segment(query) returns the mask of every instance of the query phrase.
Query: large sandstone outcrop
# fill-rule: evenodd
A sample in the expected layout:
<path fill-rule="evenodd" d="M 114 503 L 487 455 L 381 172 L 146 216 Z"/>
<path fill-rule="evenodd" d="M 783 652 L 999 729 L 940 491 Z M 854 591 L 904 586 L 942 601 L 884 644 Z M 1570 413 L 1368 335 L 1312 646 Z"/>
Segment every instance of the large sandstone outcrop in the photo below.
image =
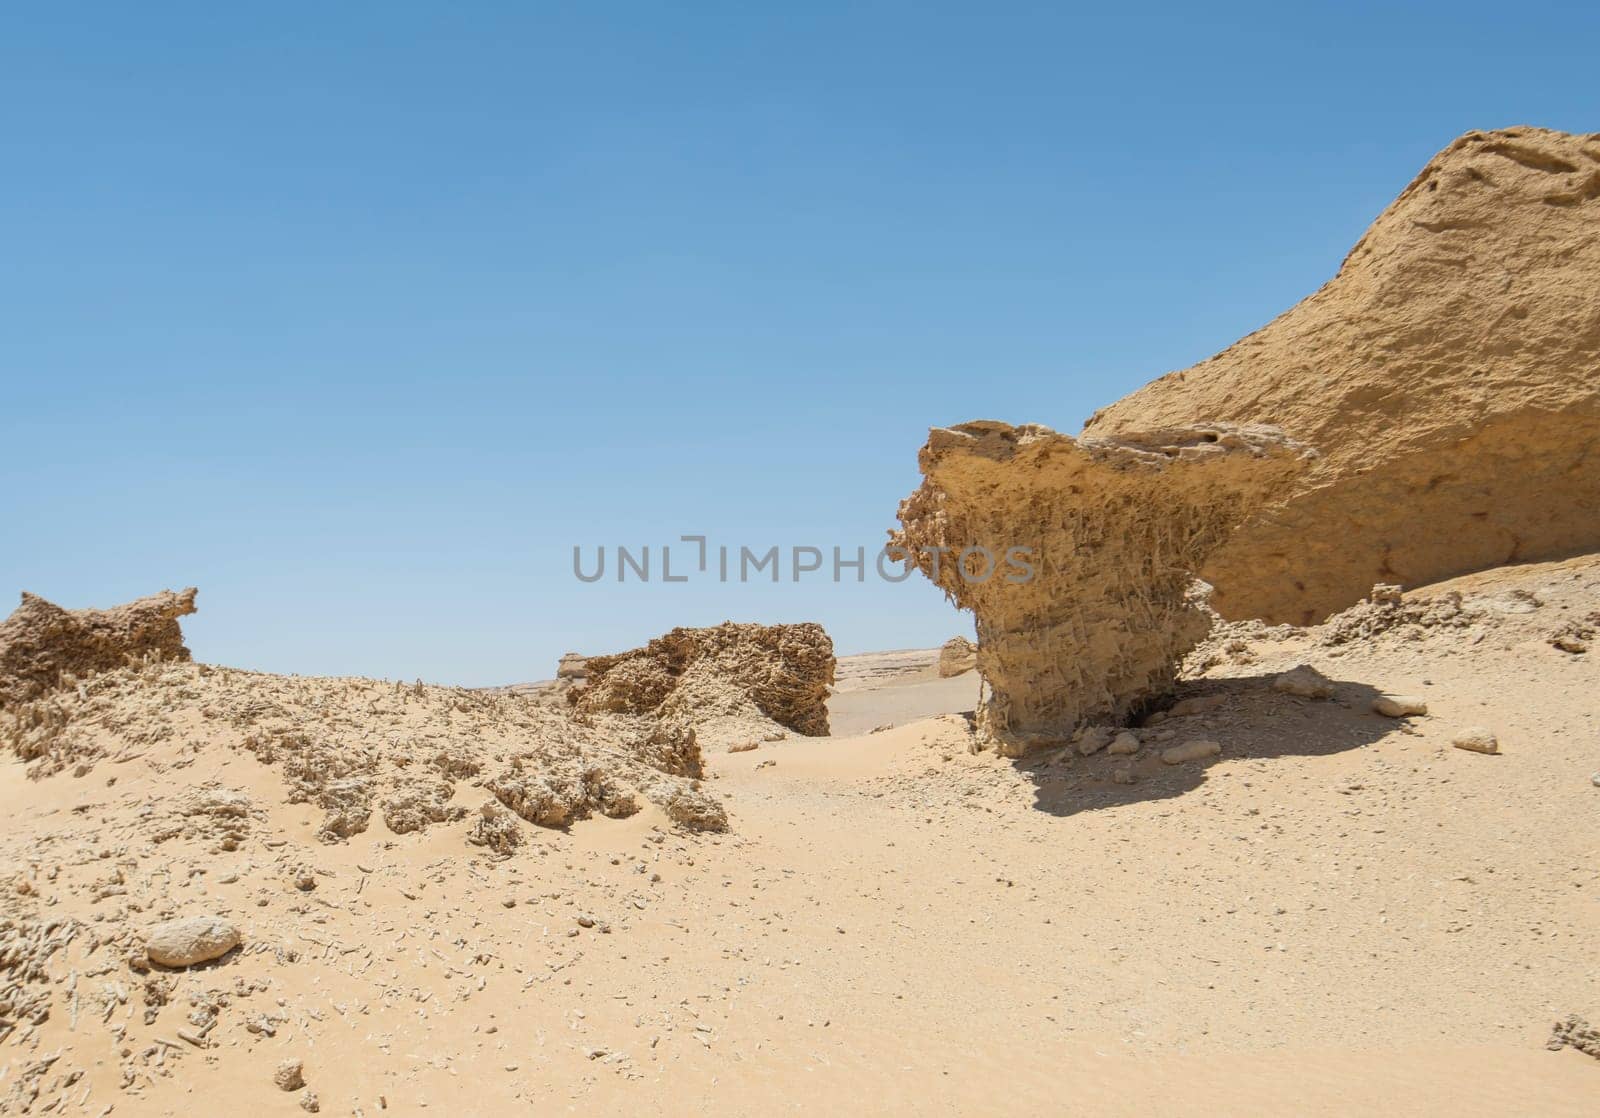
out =
<path fill-rule="evenodd" d="M 1006 753 L 1018 753 L 1041 741 L 1062 739 L 1088 720 L 1122 721 L 1171 687 L 1180 659 L 1206 634 L 1209 618 L 1189 594 L 1194 572 L 1252 512 L 1305 468 L 1313 452 L 1271 428 L 1215 425 L 1112 439 L 1074 439 L 1039 426 L 982 421 L 932 431 L 919 459 L 925 482 L 900 506 L 901 529 L 892 537 L 955 602 L 975 612 L 979 668 L 987 685 L 979 710 L 980 729 Z M 1003 557 L 1012 548 L 1027 548 L 1032 577 Z M 963 568 L 957 557 L 974 546 L 988 549 L 994 560 L 973 552 Z"/>
<path fill-rule="evenodd" d="M 829 733 L 826 702 L 836 669 L 832 643 L 823 627 L 814 623 L 765 625 L 726 623 L 710 628 L 676 628 L 639 649 L 586 659 L 587 685 L 568 694 L 579 711 L 648 715 L 691 726 L 717 718 L 734 727 L 738 723 L 769 723 L 813 737 Z M 744 731 L 729 731 L 738 738 Z"/>
<path fill-rule="evenodd" d="M 1414 586 L 1494 565 L 1600 550 L 1600 134 L 1577 136 L 1530 127 L 1466 134 L 1433 159 L 1374 223 L 1327 285 L 1259 331 L 1191 369 L 1168 374 L 1092 417 L 1084 434 L 1112 438 L 1121 432 L 1213 422 L 1270 423 L 1322 452 L 1320 462 L 1209 555 L 1199 573 L 1216 588 L 1211 605 L 1226 617 L 1309 624 L 1357 601 L 1377 582 Z"/>
<path fill-rule="evenodd" d="M 59 685 L 63 675 L 81 677 L 148 659 L 189 661 L 178 618 L 196 612 L 194 587 L 180 592 L 166 591 L 105 610 L 88 609 L 69 611 L 35 595 L 23 591 L 20 605 L 0 626 L 0 709 L 21 702 Z"/>

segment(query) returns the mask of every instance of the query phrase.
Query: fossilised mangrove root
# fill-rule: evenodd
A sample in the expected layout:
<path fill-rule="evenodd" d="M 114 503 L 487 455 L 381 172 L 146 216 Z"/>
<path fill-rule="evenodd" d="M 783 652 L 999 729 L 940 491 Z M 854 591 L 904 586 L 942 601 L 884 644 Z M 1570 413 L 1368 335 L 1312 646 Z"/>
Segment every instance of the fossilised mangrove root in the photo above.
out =
<path fill-rule="evenodd" d="M 1208 615 L 1191 594 L 1194 573 L 1207 555 L 1316 454 L 1270 426 L 1209 425 L 1100 439 L 1075 439 L 1041 426 L 978 421 L 932 431 L 918 458 L 925 481 L 899 508 L 900 529 L 890 537 L 958 606 L 974 611 L 978 636 L 978 667 L 987 685 L 978 713 L 980 730 L 1003 754 L 1018 755 L 1034 745 L 1060 741 L 1088 722 L 1122 722 L 1172 687 L 1179 661 L 1209 630 Z M 1014 565 L 983 579 L 984 555 L 969 553 L 964 570 L 956 558 L 974 546 L 1000 557 L 1013 547 L 1030 549 L 1033 577 L 1023 579 Z"/>

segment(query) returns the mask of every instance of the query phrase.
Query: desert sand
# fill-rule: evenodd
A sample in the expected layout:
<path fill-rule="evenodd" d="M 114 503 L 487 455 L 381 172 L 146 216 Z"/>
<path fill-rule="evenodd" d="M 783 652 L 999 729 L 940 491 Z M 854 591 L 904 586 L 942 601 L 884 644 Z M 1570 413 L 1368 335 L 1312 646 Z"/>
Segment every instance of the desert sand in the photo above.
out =
<path fill-rule="evenodd" d="M 0 768 L 10 945 L 24 926 L 78 929 L 20 989 L 44 997 L 49 1017 L 5 1038 L 5 1105 L 15 1112 L 185 1114 L 221 1096 L 248 1100 L 253 1113 L 293 1113 L 310 1093 L 326 1113 L 496 1113 L 532 1104 L 569 1110 L 801 1112 L 824 1105 L 910 1113 L 933 1099 L 950 1111 L 1348 1113 L 1353 1106 L 1421 1114 L 1592 1113 L 1600 1062 L 1573 1049 L 1544 1050 L 1555 1021 L 1600 1005 L 1600 877 L 1596 830 L 1600 662 L 1567 649 L 1600 605 L 1600 559 L 1503 569 L 1352 611 L 1317 629 L 1224 626 L 1192 658 L 1179 694 L 1203 710 L 1135 729 L 1136 753 L 1062 751 L 1006 761 L 980 745 L 970 716 L 920 712 L 937 654 L 883 656 L 831 702 L 894 726 L 847 737 L 791 737 L 742 752 L 706 754 L 706 785 L 728 809 L 727 834 L 684 832 L 657 807 L 528 832 L 510 855 L 471 843 L 468 817 L 402 835 L 375 825 L 328 843 L 319 805 L 287 802 L 280 763 L 152 725 L 118 727 L 119 752 L 33 780 L 19 759 Z M 185 969 L 130 971 L 120 933 L 195 912 L 236 924 L 243 943 L 220 959 Z M 185 695 L 213 669 L 169 663 L 143 682 L 182 725 Z M 1333 681 L 1329 699 L 1275 691 L 1273 679 L 1302 664 Z M 1171 743 L 1204 738 L 1222 745 L 1216 758 L 1169 767 L 1158 757 Z M 1372 712 L 1374 696 L 1421 695 L 1428 714 L 1395 720 Z M 1484 724 L 1498 737 L 1498 756 L 1452 747 L 1461 728 Z M 300 1061 L 306 1087 L 282 1092 L 272 1080 L 281 1062 Z M 475 810 L 480 791 L 462 779 L 451 801 Z M 393 685 L 336 681 L 374 699 Z M 227 790 L 199 811 L 194 789 Z M 977 690 L 973 673 L 943 681 Z"/>
<path fill-rule="evenodd" d="M 839 657 L 815 622 L 675 628 L 637 649 L 564 655 L 551 680 L 483 690 L 369 679 L 278 676 L 193 661 L 180 624 L 202 601 L 191 588 L 104 609 L 69 609 L 27 594 L 0 632 L 0 1114 L 393 1113 L 927 1113 L 1593 1115 L 1600 1089 L 1600 526 L 1594 425 L 1600 402 L 1600 137 L 1516 129 L 1464 136 L 1426 167 L 1323 289 L 1217 358 L 1159 380 L 1099 414 L 1080 437 L 985 419 L 931 431 L 894 538 L 911 547 L 1023 541 L 1042 550 L 1037 582 L 973 585 L 953 566 L 921 568 L 971 615 L 977 642 Z"/>

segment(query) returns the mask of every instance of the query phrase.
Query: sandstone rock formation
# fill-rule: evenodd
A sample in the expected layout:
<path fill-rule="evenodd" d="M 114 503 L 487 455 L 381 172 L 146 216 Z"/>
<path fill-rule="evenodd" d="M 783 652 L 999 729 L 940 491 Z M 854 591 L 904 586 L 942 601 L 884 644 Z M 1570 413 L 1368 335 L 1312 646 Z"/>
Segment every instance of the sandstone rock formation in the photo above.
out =
<path fill-rule="evenodd" d="M 941 647 L 937 667 L 940 678 L 948 678 L 960 675 L 976 667 L 976 646 L 964 637 L 958 636 L 952 638 Z"/>
<path fill-rule="evenodd" d="M 1273 424 L 1323 453 L 1319 463 L 1209 554 L 1199 573 L 1216 588 L 1211 604 L 1222 616 L 1309 625 L 1355 602 L 1376 582 L 1418 586 L 1471 570 L 1600 549 L 1600 195 L 1600 136 L 1517 128 L 1465 134 L 1433 159 L 1358 241 L 1333 279 L 1309 298 L 1215 357 L 1161 378 L 1092 417 L 1084 432 L 1097 438 L 1162 427 L 1218 422 Z"/>
<path fill-rule="evenodd" d="M 637 649 L 613 655 L 589 657 L 586 663 L 588 686 L 568 692 L 577 711 L 654 716 L 671 724 L 696 728 L 720 720 L 722 736 L 740 737 L 739 723 L 749 724 L 748 733 L 767 734 L 775 727 L 810 736 L 826 735 L 829 729 L 826 702 L 836 669 L 832 641 L 816 623 L 765 625 L 726 623 L 710 628 L 677 628 Z"/>
<path fill-rule="evenodd" d="M 82 677 L 147 659 L 188 660 L 191 654 L 184 645 L 178 618 L 195 612 L 195 588 L 178 593 L 167 591 L 105 610 L 67 610 L 25 591 L 19 606 L 0 626 L 0 708 L 13 706 L 59 685 L 64 675 Z"/>
<path fill-rule="evenodd" d="M 1039 742 L 1064 739 L 1084 722 L 1122 722 L 1172 686 L 1180 659 L 1207 631 L 1210 616 L 1189 596 L 1193 573 L 1251 513 L 1305 468 L 1313 452 L 1271 428 L 1212 425 L 1111 439 L 1074 439 L 1042 427 L 981 421 L 933 431 L 919 458 L 925 481 L 900 507 L 901 529 L 891 537 L 954 602 L 976 614 L 979 668 L 988 687 L 978 713 L 980 728 L 1008 754 Z M 1012 548 L 1029 548 L 1032 577 L 1002 558 Z M 968 547 L 988 548 L 991 558 L 975 553 L 959 558 Z"/>

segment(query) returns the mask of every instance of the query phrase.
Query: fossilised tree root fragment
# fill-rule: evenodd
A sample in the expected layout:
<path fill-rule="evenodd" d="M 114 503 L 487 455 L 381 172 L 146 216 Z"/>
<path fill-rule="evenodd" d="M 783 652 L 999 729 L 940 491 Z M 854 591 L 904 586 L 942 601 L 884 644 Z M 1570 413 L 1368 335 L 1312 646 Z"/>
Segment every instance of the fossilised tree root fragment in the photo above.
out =
<path fill-rule="evenodd" d="M 1190 594 L 1195 570 L 1241 523 L 1316 454 L 1266 426 L 1207 425 L 1101 439 L 1074 439 L 1041 426 L 978 421 L 933 431 L 918 458 L 925 481 L 900 507 L 901 529 L 890 536 L 956 604 L 976 614 L 979 668 L 986 684 L 978 728 L 1006 755 L 1018 755 L 1033 745 L 1062 740 L 1086 722 L 1121 722 L 1172 687 L 1181 657 L 1207 633 L 1209 616 Z M 1031 548 L 1032 577 L 1004 559 L 1009 548 Z M 986 548 L 995 562 L 974 551 L 962 566 L 957 557 L 972 546 Z"/>

